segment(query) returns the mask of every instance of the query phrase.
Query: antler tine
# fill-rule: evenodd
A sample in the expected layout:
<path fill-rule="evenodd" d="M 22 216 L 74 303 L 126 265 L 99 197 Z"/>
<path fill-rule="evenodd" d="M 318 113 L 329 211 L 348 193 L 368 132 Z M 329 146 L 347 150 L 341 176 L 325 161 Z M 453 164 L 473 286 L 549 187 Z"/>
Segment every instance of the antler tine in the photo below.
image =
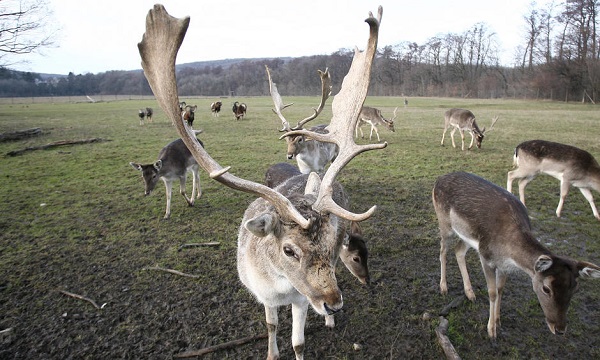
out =
<path fill-rule="evenodd" d="M 270 93 L 275 107 L 272 111 L 277 115 L 282 122 L 283 128 L 279 131 L 290 131 L 291 129 L 289 123 L 282 113 L 282 110 L 294 104 L 292 103 L 284 105 L 281 97 L 278 91 L 276 84 L 272 80 L 271 76 L 270 71 L 267 65 L 265 65 L 266 71 L 268 76 Z"/>
<path fill-rule="evenodd" d="M 324 72 L 320 70 L 318 70 L 319 75 L 321 79 L 321 100 L 319 105 L 315 110 L 313 108 L 314 114 L 300 121 L 292 130 L 296 130 L 301 129 L 308 122 L 316 118 L 322 111 L 327 100 L 331 94 L 332 90 L 331 79 L 330 74 L 327 67 Z"/>
<path fill-rule="evenodd" d="M 396 107 L 393 112 L 393 116 L 391 120 L 392 121 L 394 121 L 396 119 L 397 115 L 397 113 L 398 107 Z"/>
<path fill-rule="evenodd" d="M 352 213 L 344 209 L 334 202 L 332 196 L 333 189 L 332 185 L 337 175 L 341 170 L 352 158 L 365 151 L 376 149 L 381 149 L 387 146 L 387 142 L 380 144 L 357 145 L 354 141 L 353 133 L 368 90 L 372 63 L 377 49 L 378 33 L 382 15 L 382 6 L 378 10 L 378 17 L 374 18 L 371 14 L 365 21 L 370 25 L 370 34 L 366 50 L 362 52 L 356 49 L 350 69 L 343 81 L 341 90 L 334 98 L 332 105 L 333 117 L 327 128 L 329 134 L 320 134 L 304 130 L 298 130 L 287 133 L 283 136 L 298 135 L 304 135 L 319 141 L 332 142 L 337 144 L 339 148 L 339 154 L 326 172 L 321 183 L 318 197 L 313 207 L 316 211 L 332 213 L 346 219 L 354 221 L 361 221 L 370 217 L 376 209 L 375 205 L 365 213 L 359 214 Z"/>
<path fill-rule="evenodd" d="M 492 122 L 490 128 L 489 127 L 488 131 L 491 131 L 493 128 L 495 124 L 498 120 L 498 118 L 500 117 L 496 116 L 492 119 Z"/>
<path fill-rule="evenodd" d="M 189 149 L 200 166 L 209 173 L 210 177 L 231 188 L 255 194 L 265 199 L 274 205 L 280 216 L 293 221 L 306 229 L 310 226 L 310 221 L 304 218 L 283 195 L 263 185 L 239 178 L 228 173 L 229 167 L 223 168 L 202 148 L 192 132 L 181 120 L 178 109 L 178 98 L 175 71 L 175 60 L 189 24 L 189 16 L 181 19 L 170 16 L 162 5 L 157 4 L 149 12 L 146 18 L 146 30 L 141 41 L 138 46 L 145 75 L 161 107 L 173 123 L 185 144 Z"/>

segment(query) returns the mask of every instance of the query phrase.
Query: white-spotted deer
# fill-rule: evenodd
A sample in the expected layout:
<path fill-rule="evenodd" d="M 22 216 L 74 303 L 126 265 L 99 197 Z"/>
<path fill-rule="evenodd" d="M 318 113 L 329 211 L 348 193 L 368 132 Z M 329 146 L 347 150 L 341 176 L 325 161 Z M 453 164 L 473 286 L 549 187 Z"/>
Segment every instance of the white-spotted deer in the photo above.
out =
<path fill-rule="evenodd" d="M 308 174 L 312 172 L 323 174 L 327 165 L 335 160 L 339 151 L 338 146 L 334 143 L 323 142 L 316 140 L 311 137 L 302 135 L 289 135 L 285 134 L 280 138 L 285 138 L 287 145 L 287 158 L 290 159 L 296 158 L 297 163 L 300 170 L 303 174 Z M 327 69 L 323 72 L 318 70 L 321 80 L 321 98 L 319 106 L 313 110 L 313 114 L 298 122 L 297 126 L 291 127 L 281 111 L 287 107 L 293 105 L 293 103 L 284 105 L 275 83 L 272 81 L 270 72 L 268 67 L 266 67 L 272 99 L 274 104 L 273 112 L 279 117 L 282 122 L 283 127 L 281 131 L 289 132 L 302 129 L 305 124 L 314 119 L 321 113 L 327 100 L 330 96 L 332 87 L 330 75 Z M 309 129 L 310 132 L 325 134 L 326 132 L 326 125 L 317 125 Z"/>
<path fill-rule="evenodd" d="M 439 223 L 441 242 L 440 256 L 441 270 L 440 290 L 443 294 L 447 294 L 446 269 L 446 255 L 449 238 L 455 233 L 460 239 L 455 248 L 456 257 L 462 277 L 465 294 L 471 301 L 475 300 L 466 265 L 465 256 L 469 248 L 474 248 L 479 254 L 487 284 L 490 307 L 487 329 L 489 337 L 495 339 L 500 321 L 500 308 L 502 292 L 509 273 L 519 269 L 528 274 L 532 280 L 533 289 L 543 310 L 549 330 L 555 334 L 564 334 L 567 326 L 567 312 L 570 300 L 577 289 L 578 278 L 600 278 L 600 269 L 597 265 L 553 254 L 533 236 L 526 208 L 520 201 L 506 190 L 472 174 L 461 172 L 457 172 L 438 177 L 433 189 L 432 199 Z"/>
<path fill-rule="evenodd" d="M 373 132 L 375 132 L 377 137 L 378 142 L 381 142 L 377 127 L 380 125 L 382 125 L 392 132 L 395 132 L 394 125 L 394 121 L 397 116 L 397 112 L 398 106 L 394 110 L 392 119 L 387 119 L 382 115 L 381 110 L 371 107 L 363 106 L 359 115 L 359 120 L 357 123 L 355 131 L 355 137 L 358 137 L 358 130 L 361 134 L 361 138 L 365 138 L 361 127 L 366 125 L 370 125 L 370 134 L 369 139 L 371 142 Z"/>
<path fill-rule="evenodd" d="M 357 222 L 351 222 L 351 228 L 346 239 L 345 239 L 339 256 L 345 266 L 361 283 L 366 284 L 370 283 L 370 277 L 368 267 L 368 250 L 360 226 Z M 300 182 L 299 179 L 294 179 L 296 176 L 305 177 L 309 175 L 302 174 L 296 166 L 288 163 L 277 163 L 268 168 L 265 175 L 265 183 L 269 188 L 274 188 L 288 181 Z M 306 182 L 303 179 L 301 182 Z"/>
<path fill-rule="evenodd" d="M 595 205 L 591 189 L 600 192 L 600 166 L 594 157 L 588 152 L 573 146 L 542 140 L 533 140 L 524 142 L 516 146 L 513 159 L 516 169 L 508 172 L 507 181 L 507 190 L 512 192 L 512 181 L 518 180 L 519 195 L 521 202 L 525 205 L 525 186 L 539 174 L 546 174 L 560 180 L 560 198 L 556 213 L 557 217 L 561 216 L 563 205 L 571 185 L 577 187 L 589 203 L 596 219 L 600 220 L 600 216 Z"/>
<path fill-rule="evenodd" d="M 166 199 L 167 203 L 164 218 L 169 219 L 171 212 L 171 203 L 173 183 L 178 180 L 180 185 L 180 193 L 185 199 L 189 206 L 193 206 L 196 198 L 200 198 L 202 194 L 199 179 L 198 164 L 187 147 L 181 139 L 177 139 L 164 147 L 159 153 L 157 161 L 151 164 L 142 164 L 131 162 L 129 163 L 133 168 L 142 172 L 142 177 L 145 184 L 145 196 L 149 195 L 154 189 L 159 180 L 163 180 L 166 190 Z M 193 184 L 191 197 L 186 196 L 186 184 L 187 172 L 192 172 L 193 176 Z M 195 131 L 196 135 L 201 131 Z M 202 141 L 198 142 L 202 145 Z"/>
<path fill-rule="evenodd" d="M 181 122 L 177 104 L 177 88 L 175 74 L 175 60 L 189 23 L 189 17 L 178 19 L 169 15 L 162 5 L 155 5 L 146 18 L 146 31 L 139 46 L 144 73 L 161 107 L 176 127 L 178 132 L 198 163 L 214 179 L 232 188 L 261 196 L 246 209 L 238 235 L 237 267 L 241 281 L 265 307 L 269 339 L 268 344 L 268 359 L 276 359 L 279 355 L 276 338 L 278 320 L 277 311 L 279 306 L 292 304 L 292 342 L 297 359 L 302 359 L 304 350 L 304 328 L 309 303 L 319 314 L 330 315 L 340 310 L 343 304 L 341 292 L 338 287 L 335 275 L 335 266 L 349 221 L 363 221 L 373 214 L 375 207 L 362 214 L 353 213 L 347 210 L 348 199 L 340 185 L 335 180 L 337 175 L 350 160 L 363 151 L 384 148 L 387 144 L 358 145 L 354 143 L 352 133 L 368 89 L 371 67 L 376 51 L 379 25 L 382 11 L 380 6 L 378 19 L 371 16 L 366 20 L 370 27 L 370 35 L 367 50 L 363 52 L 356 50 L 351 67 L 333 104 L 333 117 L 327 127 L 328 134 L 309 134 L 317 140 L 336 143 L 340 149 L 338 157 L 320 180 L 318 174 L 311 174 L 305 184 L 292 184 L 288 187 L 280 186 L 277 191 L 266 186 L 236 177 L 229 172 L 230 168 L 223 168 L 205 151 L 192 134 L 190 129 Z M 307 135 L 307 130 L 296 130 L 288 135 Z M 299 186 L 305 190 L 300 194 L 293 188 Z"/>
<path fill-rule="evenodd" d="M 475 120 L 474 114 L 469 110 L 453 108 L 446 111 L 445 114 L 445 119 L 443 135 L 441 141 L 441 145 L 444 146 L 445 132 L 452 126 L 451 134 L 452 145 L 455 149 L 456 147 L 454 139 L 454 134 L 458 129 L 461 136 L 462 145 L 460 149 L 464 150 L 465 145 L 464 140 L 464 131 L 468 131 L 471 135 L 471 142 L 468 148 L 470 150 L 472 147 L 475 139 L 477 148 L 480 148 L 486 132 L 486 127 L 480 130 Z M 497 115 L 492 120 L 491 126 L 487 131 L 491 131 L 498 119 Z"/>

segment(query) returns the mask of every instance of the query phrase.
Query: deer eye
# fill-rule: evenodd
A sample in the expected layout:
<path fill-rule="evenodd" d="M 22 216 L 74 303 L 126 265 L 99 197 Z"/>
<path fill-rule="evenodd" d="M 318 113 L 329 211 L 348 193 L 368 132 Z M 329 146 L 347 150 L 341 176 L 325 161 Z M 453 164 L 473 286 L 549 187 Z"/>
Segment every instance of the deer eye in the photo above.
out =
<path fill-rule="evenodd" d="M 360 257 L 353 257 L 352 260 L 357 263 L 360 263 Z"/>
<path fill-rule="evenodd" d="M 288 246 L 284 246 L 283 249 L 284 254 L 289 257 L 293 257 L 297 259 L 299 258 L 292 248 Z"/>
<path fill-rule="evenodd" d="M 544 285 L 542 288 L 542 290 L 546 295 L 550 295 L 551 291 L 550 288 Z"/>

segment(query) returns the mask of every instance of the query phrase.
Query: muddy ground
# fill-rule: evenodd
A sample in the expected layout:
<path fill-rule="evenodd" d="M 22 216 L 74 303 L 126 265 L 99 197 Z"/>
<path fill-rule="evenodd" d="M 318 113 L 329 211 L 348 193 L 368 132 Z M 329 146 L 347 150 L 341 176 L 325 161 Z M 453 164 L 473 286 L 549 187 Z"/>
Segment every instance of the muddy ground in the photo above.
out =
<path fill-rule="evenodd" d="M 157 209 L 150 216 L 132 217 L 130 226 L 119 234 L 111 234 L 112 205 L 108 203 L 89 203 L 89 210 L 97 221 L 83 224 L 75 217 L 72 228 L 87 228 L 75 236 L 59 232 L 52 235 L 52 217 L 34 219 L 48 224 L 44 242 L 23 229 L 29 225 L 4 223 L 2 252 L 20 254 L 1 265 L 0 294 L 0 359 L 170 359 L 179 354 L 234 340 L 266 333 L 263 310 L 237 279 L 235 256 L 235 237 L 243 209 L 251 197 L 224 189 L 235 205 L 232 211 L 218 212 L 210 195 L 190 210 L 175 200 L 172 219 L 159 221 L 163 198 L 155 199 Z M 569 315 L 573 330 L 561 338 L 549 332 L 527 276 L 515 273 L 508 281 L 502 305 L 502 325 L 497 342 L 489 341 L 486 332 L 488 305 L 485 283 L 475 253 L 468 256 L 473 284 L 477 295 L 475 304 L 464 299 L 458 268 L 451 254 L 449 261 L 449 296 L 439 295 L 438 234 L 428 192 L 412 193 L 404 187 L 387 184 L 385 194 L 378 190 L 380 199 L 378 214 L 362 226 L 370 246 L 371 286 L 362 286 L 338 263 L 338 282 L 344 294 L 344 310 L 336 316 L 336 329 L 325 328 L 323 319 L 310 310 L 306 331 L 306 359 L 443 359 L 444 355 L 435 335 L 439 312 L 454 300 L 458 305 L 446 315 L 450 322 L 449 337 L 463 359 L 495 358 L 584 359 L 598 358 L 600 304 L 590 290 L 595 284 L 582 282 L 581 290 L 574 298 Z M 262 339 L 206 355 L 207 359 L 259 359 L 266 357 L 267 341 Z M 283 360 L 293 358 L 290 336 L 291 320 L 289 308 L 281 308 L 278 342 Z M 365 184 L 365 180 L 353 179 L 347 187 L 349 191 L 362 194 L 354 201 L 366 201 L 374 195 Z M 228 229 L 212 228 L 197 219 L 208 216 L 230 217 Z M 184 243 L 215 241 L 222 242 L 218 247 L 179 248 Z M 199 276 L 190 278 L 147 268 L 156 265 Z M 61 290 L 85 296 L 97 303 L 99 310 L 91 302 L 67 296 Z M 161 233 L 180 231 L 176 243 Z"/>

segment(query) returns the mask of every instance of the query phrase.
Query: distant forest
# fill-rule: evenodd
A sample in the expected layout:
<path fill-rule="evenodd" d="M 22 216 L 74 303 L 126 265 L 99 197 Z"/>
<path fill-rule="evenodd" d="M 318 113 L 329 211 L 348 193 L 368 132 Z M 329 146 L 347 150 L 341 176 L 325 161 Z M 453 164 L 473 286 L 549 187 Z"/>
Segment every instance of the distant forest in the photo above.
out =
<path fill-rule="evenodd" d="M 505 98 L 525 98 L 596 102 L 600 99 L 600 32 L 600 19 L 597 15 L 600 5 L 599 0 L 568 0 L 563 4 L 537 9 L 534 3 L 523 17 L 523 24 L 514 24 L 527 29 L 521 46 L 517 49 L 513 66 L 500 66 L 496 35 L 483 23 L 476 24 L 461 34 L 450 33 L 430 38 L 424 43 L 406 42 L 380 48 L 373 66 L 369 94 L 373 96 Z M 316 70 L 329 68 L 332 77 L 333 95 L 337 93 L 352 61 L 354 50 L 342 49 L 332 54 L 294 58 L 268 59 L 238 59 L 177 65 L 178 92 L 183 96 L 264 96 L 269 94 L 265 65 L 269 66 L 281 94 L 285 96 L 318 95 L 320 90 L 320 79 Z M 65 76 L 44 76 L 40 74 L 19 72 L 0 67 L 0 97 L 108 95 L 152 95 L 142 71 L 112 71 L 96 74 L 69 74 Z"/>

